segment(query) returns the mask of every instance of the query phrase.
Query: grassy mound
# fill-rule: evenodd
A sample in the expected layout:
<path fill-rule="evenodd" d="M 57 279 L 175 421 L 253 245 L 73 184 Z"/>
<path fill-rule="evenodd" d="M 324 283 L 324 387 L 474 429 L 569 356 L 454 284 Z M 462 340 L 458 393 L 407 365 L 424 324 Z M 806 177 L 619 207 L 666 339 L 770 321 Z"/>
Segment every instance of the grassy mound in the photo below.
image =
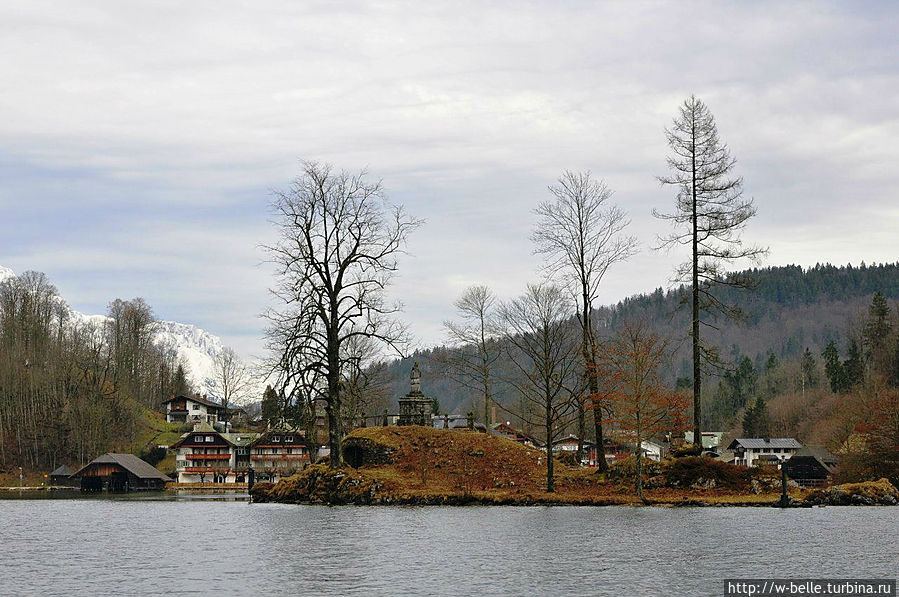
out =
<path fill-rule="evenodd" d="M 899 490 L 883 477 L 881 480 L 856 483 L 849 483 L 812 491 L 806 498 L 805 503 L 809 505 L 895 505 L 899 504 Z"/>

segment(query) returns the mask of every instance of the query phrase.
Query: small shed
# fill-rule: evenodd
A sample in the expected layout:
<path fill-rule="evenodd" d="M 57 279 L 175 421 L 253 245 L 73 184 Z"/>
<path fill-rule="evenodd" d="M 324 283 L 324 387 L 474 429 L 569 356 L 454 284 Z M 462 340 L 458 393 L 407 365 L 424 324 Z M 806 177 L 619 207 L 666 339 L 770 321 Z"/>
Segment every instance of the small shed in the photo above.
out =
<path fill-rule="evenodd" d="M 72 475 L 75 471 L 70 467 L 66 465 L 61 465 L 49 474 L 50 483 L 52 486 L 65 487 L 78 487 L 80 483 L 78 479 L 72 478 Z"/>
<path fill-rule="evenodd" d="M 80 480 L 82 491 L 95 492 L 106 490 L 115 492 L 135 490 L 162 490 L 171 479 L 143 460 L 132 454 L 108 453 L 97 458 L 73 474 L 71 478 Z"/>
<path fill-rule="evenodd" d="M 822 446 L 806 446 L 798 451 L 788 460 L 783 465 L 787 475 L 802 486 L 814 486 L 824 484 L 832 475 L 837 463 L 836 457 Z"/>

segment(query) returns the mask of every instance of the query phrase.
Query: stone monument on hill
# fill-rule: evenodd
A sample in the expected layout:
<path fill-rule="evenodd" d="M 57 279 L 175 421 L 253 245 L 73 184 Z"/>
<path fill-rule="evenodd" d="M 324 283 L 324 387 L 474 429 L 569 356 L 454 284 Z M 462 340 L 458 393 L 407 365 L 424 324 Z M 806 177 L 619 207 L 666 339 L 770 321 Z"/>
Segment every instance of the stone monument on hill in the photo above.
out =
<path fill-rule="evenodd" d="M 418 362 L 415 362 L 410 375 L 411 385 L 410 392 L 405 396 L 399 398 L 399 416 L 398 425 L 416 425 L 431 426 L 431 418 L 433 401 L 422 393 L 421 388 L 421 375 Z"/>

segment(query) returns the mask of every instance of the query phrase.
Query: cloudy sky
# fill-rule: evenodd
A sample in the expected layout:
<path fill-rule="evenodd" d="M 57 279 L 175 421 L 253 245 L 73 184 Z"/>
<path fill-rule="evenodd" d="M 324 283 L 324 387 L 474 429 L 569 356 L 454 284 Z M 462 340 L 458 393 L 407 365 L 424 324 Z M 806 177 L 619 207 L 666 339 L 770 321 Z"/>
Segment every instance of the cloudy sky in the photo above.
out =
<path fill-rule="evenodd" d="M 664 131 L 683 99 L 693 92 L 709 105 L 759 211 L 743 237 L 771 248 L 768 265 L 896 261 L 899 247 L 899 10 L 891 3 L 800 3 L 376 2 L 51 2 L 6 0 L 0 14 L 0 266 L 46 272 L 72 306 L 84 312 L 102 312 L 113 298 L 145 297 L 159 318 L 197 324 L 249 357 L 262 350 L 260 313 L 269 302 L 270 270 L 258 245 L 272 241 L 271 190 L 286 187 L 304 159 L 324 161 L 352 171 L 365 167 L 408 212 L 428 222 L 414 234 L 391 295 L 405 304 L 405 316 L 424 346 L 440 342 L 455 296 L 470 283 L 489 283 L 501 297 L 512 297 L 538 275 L 528 236 L 534 222 L 533 209 L 563 169 L 590 170 L 612 188 L 644 247 L 641 254 L 607 274 L 602 303 L 667 285 L 674 264 L 685 255 L 652 252 L 655 237 L 667 229 L 650 211 L 673 207 L 672 189 L 660 187 L 655 177 L 666 172 Z"/>

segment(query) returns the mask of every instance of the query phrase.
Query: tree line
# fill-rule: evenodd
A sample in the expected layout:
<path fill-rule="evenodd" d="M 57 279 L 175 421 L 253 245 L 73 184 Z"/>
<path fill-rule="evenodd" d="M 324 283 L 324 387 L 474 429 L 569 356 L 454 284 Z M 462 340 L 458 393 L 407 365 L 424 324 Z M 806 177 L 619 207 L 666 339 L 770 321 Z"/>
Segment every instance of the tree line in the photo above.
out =
<path fill-rule="evenodd" d="M 0 467 L 20 466 L 38 469 L 54 468 L 60 463 L 84 463 L 106 451 L 129 448 L 139 433 L 146 408 L 157 408 L 166 395 L 190 393 L 185 368 L 178 361 L 173 348 L 157 345 L 152 341 L 154 321 L 152 309 L 141 299 L 111 301 L 106 319 L 76 318 L 43 273 L 29 271 L 0 283 Z"/>

